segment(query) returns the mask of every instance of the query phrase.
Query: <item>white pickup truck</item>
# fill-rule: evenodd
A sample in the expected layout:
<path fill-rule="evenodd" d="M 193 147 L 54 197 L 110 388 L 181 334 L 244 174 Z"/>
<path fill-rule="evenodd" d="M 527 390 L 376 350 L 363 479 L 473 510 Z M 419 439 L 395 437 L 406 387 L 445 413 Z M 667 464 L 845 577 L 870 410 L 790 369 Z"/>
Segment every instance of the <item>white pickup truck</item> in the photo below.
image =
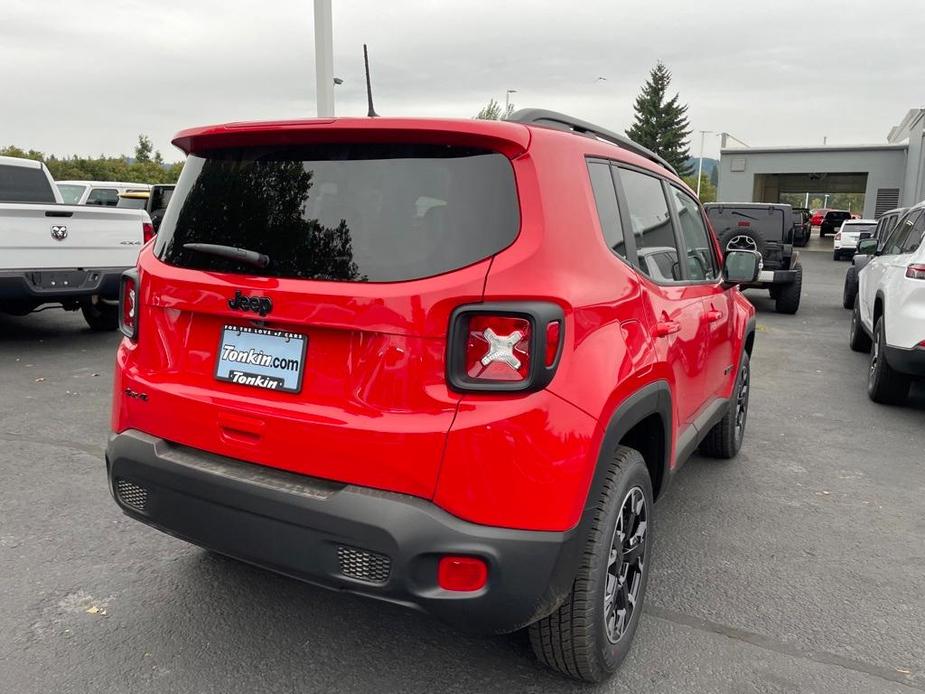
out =
<path fill-rule="evenodd" d="M 118 297 L 121 272 L 135 265 L 140 248 L 155 233 L 145 210 L 92 206 L 65 205 L 44 163 L 24 159 L 0 156 L 0 312 L 16 315 L 25 315 L 42 307 L 57 304 L 66 310 L 81 310 L 92 330 L 115 330 L 118 326 Z"/>

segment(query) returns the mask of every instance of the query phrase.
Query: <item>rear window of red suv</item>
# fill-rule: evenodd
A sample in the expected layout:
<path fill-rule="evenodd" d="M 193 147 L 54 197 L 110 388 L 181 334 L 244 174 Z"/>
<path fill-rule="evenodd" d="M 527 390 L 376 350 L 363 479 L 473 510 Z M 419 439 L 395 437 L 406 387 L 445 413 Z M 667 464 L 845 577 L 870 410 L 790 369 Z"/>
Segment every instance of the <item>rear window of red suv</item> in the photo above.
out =
<path fill-rule="evenodd" d="M 520 227 L 519 205 L 511 162 L 502 154 L 478 148 L 426 144 L 349 144 L 255 147 L 213 151 L 188 158 L 159 231 L 154 252 L 164 263 L 198 270 L 314 280 L 389 282 L 429 277 L 464 267 L 494 254 L 512 244 Z M 270 257 L 264 268 L 188 248 L 186 244 L 214 244 L 246 249 Z"/>

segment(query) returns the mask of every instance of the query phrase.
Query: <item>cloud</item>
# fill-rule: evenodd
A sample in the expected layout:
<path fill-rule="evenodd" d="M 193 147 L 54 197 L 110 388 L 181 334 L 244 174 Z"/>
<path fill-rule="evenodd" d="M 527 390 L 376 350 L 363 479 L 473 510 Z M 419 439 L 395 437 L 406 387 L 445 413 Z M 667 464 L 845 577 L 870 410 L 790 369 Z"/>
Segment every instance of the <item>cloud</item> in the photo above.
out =
<path fill-rule="evenodd" d="M 772 5 L 728 0 L 697 3 L 675 0 L 644 3 L 613 0 L 573 3 L 530 1 L 442 3 L 413 0 L 334 0 L 335 72 L 345 83 L 335 89 L 339 115 L 366 114 L 361 44 L 369 43 L 377 111 L 385 115 L 472 116 L 490 97 L 503 101 L 505 89 L 516 89 L 515 104 L 559 109 L 621 131 L 632 120 L 632 103 L 651 66 L 660 58 L 669 65 L 694 129 L 725 130 L 754 145 L 796 144 L 881 141 L 909 107 L 920 106 L 917 47 L 925 22 L 918 0 L 894 0 L 888 3 L 783 0 Z M 130 152 L 138 133 L 147 133 L 168 159 L 180 158 L 169 142 L 176 130 L 193 125 L 234 120 L 314 116 L 314 56 L 311 3 L 306 0 L 263 2 L 85 0 L 81 2 L 6 0 L 0 10 L 0 84 L 4 85 L 2 141 L 61 154 Z M 708 152 L 715 152 L 718 142 L 708 137 Z"/>

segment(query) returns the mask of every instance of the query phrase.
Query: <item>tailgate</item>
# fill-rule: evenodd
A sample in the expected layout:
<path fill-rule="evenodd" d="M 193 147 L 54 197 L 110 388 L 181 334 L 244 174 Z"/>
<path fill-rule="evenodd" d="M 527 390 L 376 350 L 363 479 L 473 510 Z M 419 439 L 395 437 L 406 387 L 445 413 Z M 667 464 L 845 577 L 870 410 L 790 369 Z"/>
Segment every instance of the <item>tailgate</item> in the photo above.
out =
<path fill-rule="evenodd" d="M 143 242 L 143 224 L 147 214 L 140 210 L 64 205 L 9 203 L 0 203 L 0 269 L 103 268 L 129 267 L 134 265 Z"/>
<path fill-rule="evenodd" d="M 284 280 L 264 280 L 179 271 L 157 262 L 147 251 L 142 254 L 140 316 L 137 348 L 123 354 L 123 369 L 117 369 L 115 431 L 135 428 L 175 443 L 305 475 L 430 498 L 434 490 L 446 435 L 454 418 L 459 397 L 445 383 L 446 326 L 453 306 L 479 300 L 490 262 L 484 261 L 443 278 L 438 289 L 419 281 L 410 289 L 394 285 L 340 285 L 333 288 Z M 294 359 L 301 365 L 291 382 L 276 388 L 235 380 L 219 367 L 230 359 L 220 345 L 232 345 L 236 351 L 253 350 Z M 237 293 L 269 299 L 273 310 L 262 321 L 257 314 L 229 308 Z M 292 349 L 253 340 L 254 332 L 285 334 Z M 243 372 L 263 372 L 253 361 L 234 367 Z M 120 397 L 125 387 L 144 394 L 144 400 Z"/>
<path fill-rule="evenodd" d="M 370 141 L 366 128 L 349 140 L 292 144 L 284 131 L 282 143 L 216 148 L 188 158 L 154 244 L 144 249 L 139 265 L 138 342 L 122 347 L 113 428 L 118 431 L 134 428 L 175 443 L 309 476 L 429 498 L 434 494 L 444 445 L 461 397 L 446 382 L 447 334 L 455 307 L 480 301 L 493 256 L 512 244 L 520 229 L 520 209 L 512 163 L 506 156 L 471 138 L 461 143 L 429 142 L 417 131 L 395 134 L 397 142 Z M 145 398 L 120 397 L 127 389 Z"/>

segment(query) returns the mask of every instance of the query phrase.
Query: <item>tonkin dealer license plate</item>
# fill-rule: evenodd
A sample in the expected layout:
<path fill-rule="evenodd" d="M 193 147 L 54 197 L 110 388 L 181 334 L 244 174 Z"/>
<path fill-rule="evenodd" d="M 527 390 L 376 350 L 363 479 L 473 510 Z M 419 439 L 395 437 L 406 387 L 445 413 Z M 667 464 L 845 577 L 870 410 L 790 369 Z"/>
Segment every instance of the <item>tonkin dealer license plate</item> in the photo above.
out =
<path fill-rule="evenodd" d="M 222 330 L 215 374 L 215 379 L 259 388 L 284 392 L 297 393 L 301 388 L 307 344 L 307 336 L 295 333 L 239 326 L 225 325 Z"/>

